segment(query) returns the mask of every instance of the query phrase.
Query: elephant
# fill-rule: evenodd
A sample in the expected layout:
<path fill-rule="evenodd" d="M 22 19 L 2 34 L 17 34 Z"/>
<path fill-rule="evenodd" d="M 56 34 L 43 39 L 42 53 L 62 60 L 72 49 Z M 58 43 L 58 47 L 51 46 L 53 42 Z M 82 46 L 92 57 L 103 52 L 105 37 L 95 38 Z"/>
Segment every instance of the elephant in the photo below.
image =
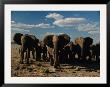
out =
<path fill-rule="evenodd" d="M 98 44 L 95 44 L 91 46 L 91 49 L 92 53 L 91 51 L 92 57 L 96 59 L 96 62 L 99 62 L 100 60 L 100 43 L 96 43 Z"/>
<path fill-rule="evenodd" d="M 47 46 L 42 42 L 44 41 L 40 41 L 41 54 L 41 56 L 44 61 L 48 61 L 47 56 Z"/>
<path fill-rule="evenodd" d="M 78 48 L 79 49 L 78 52 L 80 59 L 85 60 L 86 60 L 86 57 L 89 56 L 89 60 L 91 60 L 91 54 L 90 50 L 91 48 L 90 47 L 93 43 L 93 39 L 91 37 L 87 37 L 83 38 L 84 37 L 79 37 L 75 39 L 74 44 L 78 47 L 75 48 L 76 52 Z"/>
<path fill-rule="evenodd" d="M 78 57 L 77 59 L 79 59 L 81 56 L 81 48 L 79 44 L 73 44 L 75 43 L 71 41 L 71 42 L 67 44 L 64 48 L 65 49 L 65 53 L 63 54 L 65 54 L 64 58 L 66 58 L 66 63 L 72 64 L 74 61 L 75 59 L 76 61 L 76 53 Z"/>
<path fill-rule="evenodd" d="M 56 68 L 60 67 L 59 55 L 61 51 L 64 47 L 66 45 L 70 42 L 70 36 L 66 34 L 61 34 L 59 35 L 49 35 L 45 36 L 43 42 L 50 48 L 52 48 L 52 53 L 54 54 L 50 56 L 52 56 L 50 59 L 50 64 L 55 66 L 53 67 Z"/>
<path fill-rule="evenodd" d="M 62 51 L 61 50 L 63 57 L 62 61 L 65 63 L 69 63 L 69 64 L 73 63 L 73 42 L 72 41 L 70 42 L 65 46 L 64 47 Z"/>
<path fill-rule="evenodd" d="M 30 51 L 32 51 L 33 55 L 34 58 L 34 51 L 36 51 L 36 59 L 37 57 L 38 49 L 38 45 L 39 39 L 38 39 L 33 35 L 26 34 L 24 35 L 20 33 L 16 33 L 13 38 L 14 42 L 19 45 L 21 45 L 20 52 L 21 60 L 20 58 L 20 63 L 24 64 L 23 63 L 24 57 L 24 53 L 26 53 L 26 62 L 28 65 L 30 56 Z"/>

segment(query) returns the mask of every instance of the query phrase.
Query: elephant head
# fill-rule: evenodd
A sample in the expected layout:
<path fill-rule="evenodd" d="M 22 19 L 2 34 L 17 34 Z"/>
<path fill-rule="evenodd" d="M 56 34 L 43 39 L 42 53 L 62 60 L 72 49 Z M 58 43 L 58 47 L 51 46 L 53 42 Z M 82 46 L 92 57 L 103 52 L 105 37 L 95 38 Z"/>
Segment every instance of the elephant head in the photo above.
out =
<path fill-rule="evenodd" d="M 43 40 L 46 45 L 51 48 L 53 48 L 54 52 L 53 55 L 54 53 L 53 58 L 52 62 L 53 60 L 54 62 L 54 67 L 58 68 L 56 67 L 60 66 L 59 57 L 59 51 L 60 53 L 61 49 L 64 49 L 62 48 L 70 42 L 70 37 L 66 34 L 61 34 L 59 35 L 46 35 L 48 36 L 44 37 L 44 40 Z M 51 59 L 51 58 L 50 57 L 50 59 Z M 52 65 L 53 65 L 53 64 L 52 63 Z"/>
<path fill-rule="evenodd" d="M 14 42 L 19 45 L 21 45 L 21 37 L 24 35 L 20 33 L 16 33 L 13 38 Z"/>

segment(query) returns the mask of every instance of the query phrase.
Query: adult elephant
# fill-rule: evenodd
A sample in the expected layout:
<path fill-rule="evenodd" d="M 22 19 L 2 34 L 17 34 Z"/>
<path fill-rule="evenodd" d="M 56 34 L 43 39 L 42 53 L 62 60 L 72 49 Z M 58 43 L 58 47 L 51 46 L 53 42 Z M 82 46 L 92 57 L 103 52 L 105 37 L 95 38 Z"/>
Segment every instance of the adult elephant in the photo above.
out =
<path fill-rule="evenodd" d="M 56 68 L 60 67 L 59 54 L 61 50 L 62 49 L 63 49 L 65 45 L 67 45 L 70 41 L 70 37 L 66 34 L 61 34 L 59 35 L 49 35 L 45 36 L 43 41 L 48 47 L 53 49 L 53 59 L 51 56 L 50 61 L 52 66 L 53 64 L 55 68 Z"/>
<path fill-rule="evenodd" d="M 100 43 L 96 43 L 98 44 L 95 44 L 91 46 L 91 52 L 92 50 L 91 54 L 92 52 L 92 57 L 96 59 L 96 62 L 99 62 L 100 60 Z"/>
<path fill-rule="evenodd" d="M 91 51 L 90 53 L 91 46 L 93 42 L 93 39 L 89 37 L 84 37 L 86 38 L 80 37 L 76 38 L 74 42 L 76 46 L 77 44 L 76 50 L 78 48 L 79 49 L 79 53 L 77 54 L 81 55 L 81 59 L 85 60 L 87 56 L 89 56 L 89 60 L 91 60 Z"/>
<path fill-rule="evenodd" d="M 26 34 L 24 35 L 20 33 L 16 33 L 13 38 L 14 42 L 19 45 L 21 45 L 20 52 L 21 60 L 20 58 L 20 63 L 23 63 L 24 58 L 24 54 L 26 51 L 26 63 L 29 63 L 30 53 L 31 50 L 33 54 L 33 58 L 34 56 L 34 49 L 35 49 L 37 55 L 38 52 L 38 44 L 39 40 L 33 35 Z M 36 54 L 36 59 L 37 57 L 37 56 Z"/>

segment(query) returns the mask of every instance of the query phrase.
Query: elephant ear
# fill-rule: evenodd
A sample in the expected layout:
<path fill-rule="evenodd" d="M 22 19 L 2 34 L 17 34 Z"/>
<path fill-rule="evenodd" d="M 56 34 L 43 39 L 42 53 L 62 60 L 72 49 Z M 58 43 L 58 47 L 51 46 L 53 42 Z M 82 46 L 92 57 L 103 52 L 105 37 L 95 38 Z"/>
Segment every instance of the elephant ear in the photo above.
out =
<path fill-rule="evenodd" d="M 89 46 L 92 45 L 93 41 L 93 39 L 89 37 L 85 37 L 87 38 L 84 38 L 84 44 L 85 46 Z"/>
<path fill-rule="evenodd" d="M 59 47 L 64 47 L 66 45 L 70 42 L 70 36 L 66 34 L 62 34 L 58 36 L 59 40 Z"/>
<path fill-rule="evenodd" d="M 20 33 L 16 33 L 13 38 L 14 42 L 19 45 L 21 45 L 21 37 L 24 35 Z"/>
<path fill-rule="evenodd" d="M 52 40 L 53 40 L 53 36 L 55 35 L 49 35 L 45 36 L 43 41 L 44 43 L 45 44 L 51 48 L 55 47 L 54 46 Z"/>
<path fill-rule="evenodd" d="M 82 37 L 78 37 L 74 40 L 74 44 L 77 45 L 78 45 L 82 48 L 83 48 L 84 38 Z"/>

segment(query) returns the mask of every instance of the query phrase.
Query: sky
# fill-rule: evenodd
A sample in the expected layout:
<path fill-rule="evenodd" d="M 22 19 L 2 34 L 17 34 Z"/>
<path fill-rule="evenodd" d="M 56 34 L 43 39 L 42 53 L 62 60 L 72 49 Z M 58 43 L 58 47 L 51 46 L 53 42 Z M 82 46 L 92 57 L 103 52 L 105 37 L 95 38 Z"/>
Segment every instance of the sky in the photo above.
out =
<path fill-rule="evenodd" d="M 75 38 L 80 37 L 88 37 L 88 36 L 93 38 L 94 42 L 94 43 L 98 43 L 100 40 L 100 12 L 98 11 L 12 11 L 11 14 L 11 40 L 13 40 L 13 36 L 15 33 L 32 34 L 36 36 L 39 39 L 43 40 L 43 38 L 47 35 L 53 34 L 58 35 L 64 33 L 68 34 L 71 38 L 71 41 L 74 41 Z"/>

